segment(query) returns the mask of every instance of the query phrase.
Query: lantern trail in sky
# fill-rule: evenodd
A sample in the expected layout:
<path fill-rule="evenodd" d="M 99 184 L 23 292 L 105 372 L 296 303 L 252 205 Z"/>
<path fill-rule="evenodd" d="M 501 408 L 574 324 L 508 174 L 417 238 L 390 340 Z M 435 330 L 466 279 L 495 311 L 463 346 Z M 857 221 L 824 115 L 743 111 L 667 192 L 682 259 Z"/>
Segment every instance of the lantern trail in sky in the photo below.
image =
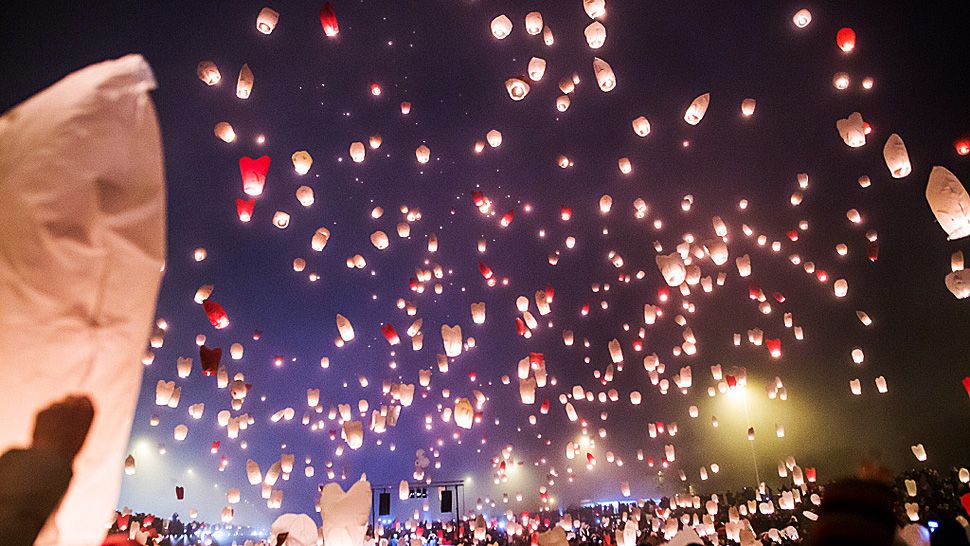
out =
<path fill-rule="evenodd" d="M 326 541 L 359 543 L 365 529 L 327 523 L 359 516 L 372 482 L 397 486 L 396 501 L 433 519 L 428 503 L 410 498 L 409 485 L 462 478 L 478 513 L 554 509 L 592 499 L 639 498 L 744 485 L 770 473 L 835 477 L 872 449 L 898 465 L 959 465 L 968 432 L 957 424 L 969 412 L 970 276 L 963 267 L 970 227 L 968 114 L 932 95 L 959 96 L 956 74 L 926 74 L 956 60 L 906 64 L 931 50 L 907 24 L 934 25 L 939 12 L 915 18 L 856 7 L 772 6 L 757 14 L 713 13 L 620 0 L 572 0 L 561 2 L 325 3 L 319 6 L 200 6 L 187 39 L 136 37 L 156 71 L 169 189 L 169 249 L 157 319 L 143 359 L 145 379 L 127 458 L 122 503 L 161 513 L 198 511 L 204 519 L 266 525 L 282 512 L 323 513 Z M 537 543 L 560 544 L 555 527 Z M 921 90 L 920 78 L 940 83 Z"/>

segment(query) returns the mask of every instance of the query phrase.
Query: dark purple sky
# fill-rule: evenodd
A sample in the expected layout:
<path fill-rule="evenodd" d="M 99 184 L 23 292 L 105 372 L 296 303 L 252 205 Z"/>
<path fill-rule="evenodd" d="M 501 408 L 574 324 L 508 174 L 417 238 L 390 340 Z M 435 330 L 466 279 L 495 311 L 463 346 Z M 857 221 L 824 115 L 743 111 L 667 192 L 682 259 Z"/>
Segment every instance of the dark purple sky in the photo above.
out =
<path fill-rule="evenodd" d="M 295 475 L 284 483 L 284 511 L 310 512 L 328 460 L 351 480 L 365 471 L 373 483 L 395 483 L 411 474 L 415 449 L 442 446 L 434 480 L 470 478 L 466 509 L 479 497 L 525 494 L 514 510 L 532 509 L 550 466 L 561 474 L 549 491 L 561 503 L 618 497 L 620 480 L 629 480 L 636 497 L 673 492 L 680 468 L 702 492 L 755 482 L 742 403 L 707 395 L 711 364 L 746 367 L 760 476 L 778 482 L 775 466 L 789 454 L 827 479 L 846 473 L 866 453 L 899 470 L 917 464 L 909 446 L 922 441 L 934 467 L 968 464 L 970 399 L 959 381 L 970 372 L 970 309 L 943 286 L 951 251 L 970 252 L 967 241 L 947 242 L 922 196 L 931 167 L 942 164 L 968 183 L 968 158 L 956 156 L 951 142 L 970 131 L 968 50 L 963 25 L 970 15 L 966 3 L 926 2 L 895 9 L 880 3 L 707 2 L 703 3 L 608 1 L 606 45 L 594 53 L 611 63 L 619 82 L 610 94 L 597 90 L 582 29 L 590 22 L 580 0 L 356 2 L 336 1 L 340 37 L 325 39 L 316 16 L 323 2 L 270 3 L 281 13 L 278 28 L 267 37 L 254 29 L 260 2 L 100 3 L 96 6 L 30 4 L 7 10 L 2 25 L 3 111 L 82 65 L 135 52 L 145 54 L 160 81 L 155 97 L 164 139 L 169 196 L 169 256 L 157 313 L 172 326 L 145 379 L 131 440 L 140 471 L 125 481 L 121 504 L 165 514 L 197 507 L 203 519 L 217 520 L 227 487 L 242 487 L 239 523 L 265 524 L 275 517 L 244 478 L 247 457 L 265 468 L 283 452 L 297 455 Z M 654 264 L 653 240 L 670 252 L 685 232 L 710 239 L 712 215 L 720 215 L 733 231 L 727 284 L 712 295 L 692 294 L 698 312 L 688 318 L 700 344 L 697 356 L 674 356 L 682 331 L 671 320 L 683 298 L 672 298 L 664 321 L 648 329 L 645 352 L 658 352 L 669 376 L 691 364 L 695 386 L 687 393 L 658 394 L 630 346 L 663 280 Z M 398 426 L 380 437 L 366 432 L 364 449 L 334 457 L 337 441 L 301 425 L 306 387 L 320 387 L 325 408 L 366 398 L 372 409 L 380 404 L 383 378 L 417 383 L 417 369 L 434 367 L 441 323 L 459 324 L 479 345 L 433 377 L 428 397 L 403 410 Z M 227 440 L 214 419 L 230 398 L 195 367 L 176 410 L 154 406 L 155 381 L 174 379 L 177 356 L 199 356 L 193 339 L 201 332 L 226 352 L 236 340 L 246 346 L 245 358 L 227 365 L 254 386 L 243 407 L 257 422 L 240 436 L 248 448 Z M 614 381 L 621 403 L 576 405 L 593 434 L 602 426 L 609 435 L 597 442 L 595 471 L 564 457 L 564 443 L 581 435 L 555 398 L 576 383 L 600 391 L 591 373 L 609 363 L 608 340 L 622 341 L 628 361 Z M 542 352 L 559 385 L 539 390 L 553 410 L 533 427 L 514 387 L 499 383 L 529 351 Z M 477 387 L 490 396 L 483 423 L 453 439 L 454 426 L 437 418 L 442 387 L 464 397 Z M 252 223 L 240 224 L 233 201 L 242 196 L 237 159 L 264 154 L 274 161 Z M 515 335 L 515 297 L 549 285 L 557 290 L 552 312 L 529 341 Z M 502 82 L 524 72 L 531 55 L 547 59 L 547 73 L 522 102 L 510 101 Z M 903 180 L 892 180 L 882 158 L 882 145 L 892 131 L 904 138 L 915 170 Z M 841 143 L 834 121 L 858 110 L 873 127 L 867 146 L 852 150 Z M 444 294 L 408 292 L 408 280 L 427 257 L 445 268 Z M 732 347 L 732 334 L 756 327 L 783 341 L 784 358 L 773 362 L 762 347 Z M 851 285 L 844 301 L 786 258 L 795 252 Z M 215 332 L 192 297 L 207 282 L 233 323 Z M 492 487 L 490 459 L 510 443 L 525 466 L 505 484 Z M 394 306 L 400 296 L 414 302 L 424 323 L 425 349 L 412 353 L 404 333 L 412 319 Z M 506 230 L 474 209 L 469 193 L 484 190 L 500 213 L 515 208 L 515 220 Z M 677 459 L 663 483 L 635 455 L 638 448 L 659 461 L 667 442 L 677 445 Z M 523 17 L 537 9 L 557 37 L 552 48 L 524 32 Z M 746 296 L 751 283 L 788 298 L 765 317 Z M 567 113 L 556 112 L 557 80 L 576 72 L 582 79 Z M 348 161 L 348 146 L 379 132 L 385 144 L 359 165 Z M 696 128 L 683 123 L 683 112 L 695 95 L 712 94 L 708 114 Z M 358 338 L 343 349 L 334 347 L 336 312 L 351 318 Z M 403 204 L 423 212 L 406 241 L 393 234 Z M 606 254 L 615 249 L 625 258 L 624 272 L 646 271 L 645 279 L 622 286 Z M 224 82 L 208 88 L 194 75 L 197 62 L 208 59 L 219 65 Z M 237 100 L 233 83 L 243 62 L 256 74 L 251 98 Z M 740 235 L 742 222 L 784 245 L 774 254 Z M 487 23 L 504 12 L 516 25 L 509 39 L 494 40 Z M 493 128 L 504 133 L 503 145 L 475 156 L 471 146 Z M 834 44 L 841 26 L 857 30 L 857 50 L 846 56 Z M 305 178 L 294 174 L 289 156 L 308 149 L 315 161 Z M 309 250 L 310 236 L 321 225 L 331 229 L 332 239 L 322 255 Z M 763 386 L 778 375 L 788 388 L 789 401 L 767 400 Z M 378 329 L 389 321 L 405 339 L 394 357 Z M 649 439 L 646 423 L 677 422 L 677 437 Z M 217 121 L 230 121 L 240 138 L 229 146 L 211 134 Z M 812 178 L 801 207 L 788 204 L 800 171 Z M 510 286 L 486 288 L 477 266 L 481 258 Z M 292 195 L 301 183 L 314 187 L 317 203 L 305 210 Z M 864 233 L 879 231 L 880 260 L 866 260 Z M 787 311 L 805 328 L 806 340 L 797 343 L 781 321 Z M 633 134 L 629 122 L 641 114 L 651 119 L 652 133 L 644 140 Z M 740 280 L 732 258 L 751 253 L 755 274 Z M 798 32 L 790 18 L 800 6 L 813 10 L 813 24 Z M 391 248 L 378 253 L 367 239 L 376 228 L 391 234 Z M 467 309 L 475 301 L 487 302 L 488 322 L 473 326 Z M 562 346 L 563 327 L 589 339 L 590 348 Z M 230 466 L 221 474 L 208 446 L 219 439 Z M 289 405 L 297 410 L 294 422 L 272 424 L 270 414 Z M 631 202 L 640 196 L 651 206 L 647 220 L 634 221 Z M 853 76 L 851 88 L 839 93 L 830 82 L 838 70 Z M 748 96 L 758 100 L 754 118 L 741 119 L 738 104 Z M 343 260 L 359 252 L 368 259 L 366 270 L 347 270 Z M 429 165 L 417 165 L 413 150 L 423 142 L 433 150 Z M 804 218 L 811 226 L 795 244 L 784 236 Z M 276 209 L 293 215 L 285 232 L 270 224 Z M 613 214 L 601 216 L 596 203 L 605 192 L 614 198 Z M 207 404 L 202 421 L 189 419 L 186 408 L 197 401 Z M 626 155 L 634 164 L 633 176 L 621 176 L 615 162 Z M 853 347 L 864 347 L 867 361 L 857 368 L 848 356 Z M 698 469 L 718 463 L 720 473 L 700 483 Z M 865 221 L 856 227 L 845 219 L 848 208 L 858 208 Z M 172 428 L 187 423 L 189 439 L 175 443 Z M 635 389 L 644 393 L 644 404 L 632 408 L 626 396 Z M 311 456 L 317 476 L 303 478 L 303 457 Z M 428 256 L 425 238 L 435 232 L 440 252 Z M 872 380 L 883 374 L 890 394 L 878 395 Z M 851 396 L 847 382 L 858 376 L 864 395 Z M 562 152 L 576 165 L 561 171 L 554 160 Z M 876 323 L 864 329 L 855 310 L 864 309 Z M 572 222 L 559 221 L 560 205 L 573 207 Z M 624 460 L 622 469 L 606 463 L 607 449 Z M 679 209 L 685 193 L 696 199 L 689 214 Z M 590 290 L 596 282 L 613 285 L 605 297 Z M 291 270 L 296 256 L 308 260 L 306 273 Z M 557 268 L 545 260 L 557 248 L 564 252 Z M 208 249 L 207 261 L 192 261 L 196 246 Z M 186 501 L 175 501 L 174 485 L 186 486 Z M 376 204 L 387 211 L 379 221 L 368 214 Z M 579 240 L 570 252 L 561 243 L 568 234 Z M 876 81 L 868 93 L 858 83 L 867 75 Z M 400 101 L 413 102 L 410 116 L 400 115 Z M 381 97 L 369 95 L 371 81 L 383 85 Z M 475 248 L 480 236 L 489 242 L 484 257 Z M 775 438 L 774 423 L 784 423 L 786 438 Z M 424 430 L 424 415 L 435 415 L 433 431 Z M 867 190 L 855 183 L 862 174 L 873 179 Z M 837 256 L 836 243 L 849 245 L 848 257 Z M 578 475 L 573 485 L 565 480 L 567 465 Z M 687 416 L 691 403 L 700 406 L 700 418 Z"/>

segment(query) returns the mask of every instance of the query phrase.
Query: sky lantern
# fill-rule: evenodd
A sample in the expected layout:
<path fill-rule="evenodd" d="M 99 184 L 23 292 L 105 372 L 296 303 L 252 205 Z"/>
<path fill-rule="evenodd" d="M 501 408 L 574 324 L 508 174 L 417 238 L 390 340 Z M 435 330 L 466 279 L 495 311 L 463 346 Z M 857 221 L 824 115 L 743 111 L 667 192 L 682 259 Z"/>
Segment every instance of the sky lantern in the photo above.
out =
<path fill-rule="evenodd" d="M 948 290 L 958 299 L 965 299 L 970 297 L 970 268 L 949 273 L 945 278 L 945 284 Z"/>
<path fill-rule="evenodd" d="M 585 37 L 588 44 L 591 49 L 598 49 L 604 45 L 606 38 L 606 27 L 598 21 L 592 21 L 584 30 Z"/>
<path fill-rule="evenodd" d="M 379 230 L 372 233 L 370 237 L 371 242 L 374 247 L 379 250 L 383 250 L 389 247 L 389 239 L 386 233 Z"/>
<path fill-rule="evenodd" d="M 750 276 L 751 272 L 751 260 L 749 255 L 747 254 L 736 258 L 736 263 L 739 274 L 739 276 L 744 277 Z"/>
<path fill-rule="evenodd" d="M 855 49 L 856 43 L 856 34 L 854 30 L 848 27 L 843 27 L 837 32 L 836 41 L 837 45 L 843 52 L 848 53 Z"/>
<path fill-rule="evenodd" d="M 386 339 L 389 345 L 392 346 L 400 344 L 400 338 L 394 327 L 388 323 L 383 325 L 380 329 L 382 333 Z"/>
<path fill-rule="evenodd" d="M 248 99 L 251 93 L 254 83 L 254 76 L 251 70 L 248 66 L 248 64 L 244 64 L 240 70 L 237 82 L 236 94 L 239 99 Z"/>
<path fill-rule="evenodd" d="M 330 237 L 330 231 L 326 227 L 318 228 L 311 239 L 311 247 L 314 251 L 321 252 L 326 246 Z"/>
<path fill-rule="evenodd" d="M 229 319 L 223 307 L 210 299 L 206 299 L 203 303 L 203 307 L 207 317 L 212 325 L 217 329 L 223 329 L 229 325 Z"/>
<path fill-rule="evenodd" d="M 410 114 L 412 108 L 412 104 L 410 102 L 404 101 L 400 103 L 401 112 L 404 116 Z"/>
<path fill-rule="evenodd" d="M 604 214 L 609 213 L 612 207 L 613 201 L 612 197 L 608 194 L 604 194 L 599 200 L 599 204 L 600 212 Z"/>
<path fill-rule="evenodd" d="M 560 112 L 565 112 L 569 107 L 571 102 L 568 95 L 562 95 L 556 98 L 556 109 Z"/>
<path fill-rule="evenodd" d="M 970 235 L 970 196 L 961 182 L 951 171 L 941 166 L 934 166 L 930 174 L 925 193 L 928 204 L 939 224 L 947 234 L 949 240 L 961 239 Z"/>
<path fill-rule="evenodd" d="M 549 26 L 545 26 L 543 29 L 543 41 L 546 46 L 550 46 L 554 45 L 555 41 L 553 33 Z"/>
<path fill-rule="evenodd" d="M 256 27 L 259 32 L 266 35 L 271 34 L 277 25 L 279 18 L 279 13 L 276 11 L 268 7 L 264 7 L 260 11 L 257 17 L 256 23 Z"/>
<path fill-rule="evenodd" d="M 188 432 L 188 427 L 183 424 L 178 424 L 174 429 L 174 437 L 175 441 L 183 441 L 186 439 Z"/>
<path fill-rule="evenodd" d="M 771 357 L 775 359 L 780 358 L 782 354 L 781 345 L 781 339 L 765 339 L 765 345 L 768 350 Z"/>
<path fill-rule="evenodd" d="M 687 273 L 685 263 L 679 254 L 675 252 L 668 255 L 657 255 L 655 258 L 656 263 L 662 275 L 669 286 L 679 286 L 685 282 Z"/>
<path fill-rule="evenodd" d="M 899 179 L 907 176 L 911 173 L 912 168 L 908 154 L 904 142 L 898 134 L 894 133 L 887 139 L 883 152 L 884 158 L 893 178 Z"/>
<path fill-rule="evenodd" d="M 350 156 L 353 162 L 360 163 L 364 161 L 365 155 L 365 148 L 363 142 L 356 141 L 351 143 L 349 150 Z"/>
<path fill-rule="evenodd" d="M 860 113 L 854 112 L 847 118 L 841 119 L 836 122 L 837 129 L 840 135 L 847 146 L 855 148 L 863 146 L 866 142 L 865 138 L 866 134 L 865 129 L 865 124 Z"/>
<path fill-rule="evenodd" d="M 593 62 L 593 68 L 597 83 L 602 92 L 611 92 L 616 86 L 616 78 L 612 68 L 606 61 L 598 57 L 594 57 Z"/>
<path fill-rule="evenodd" d="M 955 272 L 965 269 L 965 264 L 964 255 L 962 251 L 959 250 L 954 252 L 951 256 L 951 271 Z"/>
<path fill-rule="evenodd" d="M 353 340 L 355 336 L 354 330 L 352 325 L 348 319 L 339 313 L 336 316 L 336 323 L 340 337 L 345 343 Z"/>
<path fill-rule="evenodd" d="M 298 151 L 292 154 L 291 159 L 296 173 L 301 176 L 308 173 L 313 162 L 312 158 L 308 152 L 304 150 L 305 151 Z"/>
<path fill-rule="evenodd" d="M 477 303 L 471 303 L 471 311 L 473 323 L 478 324 L 484 324 L 486 317 L 486 306 L 485 302 L 481 302 Z"/>
<path fill-rule="evenodd" d="M 429 162 L 431 152 L 430 148 L 425 145 L 421 145 L 416 149 L 415 154 L 417 161 L 421 164 L 425 164 Z"/>
<path fill-rule="evenodd" d="M 290 220 L 290 216 L 287 212 L 283 211 L 275 211 L 273 218 L 273 225 L 279 229 L 286 229 L 289 225 Z"/>
<path fill-rule="evenodd" d="M 623 157 L 618 160 L 618 168 L 622 174 L 630 174 L 632 171 L 632 165 L 628 157 Z"/>
<path fill-rule="evenodd" d="M 583 6 L 585 11 L 589 18 L 594 19 L 600 18 L 606 15 L 606 4 L 605 0 L 583 0 Z"/>
<path fill-rule="evenodd" d="M 703 118 L 708 108 L 710 100 L 710 93 L 704 93 L 693 100 L 687 109 L 684 115 L 684 120 L 691 125 L 697 125 Z"/>
<path fill-rule="evenodd" d="M 230 355 L 233 360 L 239 360 L 243 358 L 244 352 L 244 347 L 241 343 L 233 343 L 230 347 Z"/>
<path fill-rule="evenodd" d="M 490 147 L 495 148 L 501 145 L 502 141 L 502 133 L 495 129 L 489 131 L 486 135 L 486 140 Z"/>
<path fill-rule="evenodd" d="M 203 344 L 200 348 L 200 361 L 203 374 L 208 377 L 215 376 L 219 369 L 222 353 L 221 348 L 216 348 L 210 349 Z"/>
<path fill-rule="evenodd" d="M 744 117 L 750 117 L 754 114 L 756 106 L 756 100 L 752 98 L 747 98 L 742 101 L 741 106 L 741 112 Z"/>
<path fill-rule="evenodd" d="M 447 357 L 452 358 L 459 356 L 462 350 L 462 333 L 460 325 L 450 326 L 442 324 L 441 329 L 441 333 L 444 350 Z"/>
<path fill-rule="evenodd" d="M 513 101 L 519 101 L 525 98 L 525 96 L 530 92 L 530 86 L 522 79 L 518 77 L 514 77 L 506 80 L 505 85 L 507 91 L 510 97 Z"/>
<path fill-rule="evenodd" d="M 363 426 L 361 421 L 344 421 L 342 428 L 342 437 L 346 442 L 348 447 L 353 450 L 359 449 L 363 444 Z"/>
<path fill-rule="evenodd" d="M 547 64 L 544 58 L 536 57 L 532 57 L 528 64 L 527 71 L 529 78 L 533 81 L 540 81 L 544 75 Z"/>
<path fill-rule="evenodd" d="M 532 11 L 527 14 L 525 18 L 525 24 L 526 32 L 530 35 L 537 35 L 541 33 L 543 28 L 543 19 L 541 13 L 537 11 Z"/>
<path fill-rule="evenodd" d="M 963 138 L 965 139 L 960 139 L 954 142 L 954 148 L 957 154 L 961 156 L 967 156 L 970 152 L 970 138 Z"/>
<path fill-rule="evenodd" d="M 455 398 L 453 414 L 455 425 L 463 429 L 471 429 L 474 419 L 475 411 L 473 406 L 467 398 Z"/>
<path fill-rule="evenodd" d="M 335 37 L 339 34 L 339 27 L 336 14 L 330 2 L 328 0 L 319 13 L 319 19 L 325 35 L 330 38 Z"/>
<path fill-rule="evenodd" d="M 242 180 L 243 188 L 244 193 L 253 197 L 261 195 L 266 181 L 266 177 L 271 160 L 269 156 L 264 155 L 257 159 L 253 159 L 247 156 L 240 158 L 239 163 L 239 167 Z"/>
<path fill-rule="evenodd" d="M 214 128 L 214 135 L 221 140 L 227 143 L 231 143 L 235 141 L 236 135 L 232 126 L 227 122 L 218 122 Z"/>
<path fill-rule="evenodd" d="M 216 65 L 211 61 L 206 60 L 199 63 L 197 67 L 197 74 L 200 80 L 207 84 L 205 85 L 212 86 L 218 84 L 221 80 L 221 74 Z"/>
<path fill-rule="evenodd" d="M 641 137 L 645 137 L 650 134 L 651 128 L 650 124 L 647 118 L 643 116 L 640 116 L 632 121 L 632 126 L 635 133 L 636 134 Z"/>
<path fill-rule="evenodd" d="M 811 12 L 807 9 L 803 8 L 798 10 L 793 16 L 792 20 L 794 25 L 800 29 L 806 28 L 810 24 L 812 20 L 812 16 Z"/>
<path fill-rule="evenodd" d="M 300 204 L 305 207 L 309 207 L 315 202 L 313 189 L 308 186 L 304 185 L 296 189 L 295 195 Z"/>
<path fill-rule="evenodd" d="M 507 37 L 511 32 L 513 25 L 511 20 L 506 15 L 502 14 L 493 18 L 490 24 L 491 34 L 497 39 L 501 40 Z"/>
<path fill-rule="evenodd" d="M 837 279 L 834 284 L 834 292 L 836 297 L 841 298 L 846 296 L 848 291 L 848 282 L 844 279 Z"/>

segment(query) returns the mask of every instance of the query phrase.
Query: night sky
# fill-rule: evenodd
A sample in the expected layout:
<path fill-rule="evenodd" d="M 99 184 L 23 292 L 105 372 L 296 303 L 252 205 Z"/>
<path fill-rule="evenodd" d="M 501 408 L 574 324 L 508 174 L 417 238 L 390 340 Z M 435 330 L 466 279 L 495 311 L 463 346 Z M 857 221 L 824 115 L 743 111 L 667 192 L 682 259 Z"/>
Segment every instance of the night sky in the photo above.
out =
<path fill-rule="evenodd" d="M 280 21 L 270 36 L 257 32 L 254 21 L 264 2 L 33 3 L 5 10 L 0 107 L 4 111 L 77 68 L 132 52 L 144 54 L 155 71 L 168 186 L 168 261 L 156 314 L 170 326 L 146 373 L 130 442 L 138 473 L 126 477 L 119 505 L 166 515 L 198 507 L 200 519 L 217 521 L 229 486 L 243 489 L 235 522 L 263 526 L 276 517 L 244 475 L 247 458 L 266 468 L 284 452 L 297 456 L 293 477 L 276 485 L 284 491 L 283 511 L 310 513 L 329 460 L 345 488 L 364 471 L 374 485 L 410 478 L 417 448 L 442 465 L 427 472 L 433 480 L 468 479 L 466 509 L 487 496 L 501 513 L 503 492 L 515 511 L 535 509 L 551 468 L 560 475 L 548 489 L 559 507 L 589 499 L 619 499 L 621 481 L 628 480 L 634 497 L 658 496 L 693 484 L 702 492 L 755 484 L 749 425 L 760 479 L 778 483 L 777 462 L 791 455 L 826 481 L 849 472 L 867 454 L 898 470 L 921 464 L 941 468 L 970 463 L 970 398 L 960 381 L 970 373 L 970 300 L 956 300 L 943 284 L 954 250 L 970 254 L 968 240 L 948 241 L 923 197 L 929 171 L 938 164 L 970 183 L 970 156 L 958 157 L 952 142 L 970 133 L 970 50 L 966 43 L 967 2 L 918 2 L 894 9 L 883 2 L 695 2 L 607 0 L 606 45 L 593 52 L 582 37 L 589 20 L 580 1 L 334 1 L 341 33 L 325 38 L 317 15 L 324 2 L 275 2 Z M 709 241 L 715 214 L 729 226 L 731 259 L 723 267 L 700 261 L 704 275 L 728 274 L 725 286 L 683 297 L 674 287 L 663 318 L 647 329 L 642 353 L 632 350 L 647 304 L 665 283 L 654 261 L 654 240 L 672 253 L 686 232 Z M 417 384 L 417 370 L 434 368 L 430 386 L 385 434 L 364 433 L 364 447 L 335 457 L 340 425 L 327 419 L 328 408 L 366 398 L 372 410 L 391 401 L 380 393 L 383 379 Z M 229 407 L 229 393 L 200 372 L 196 334 L 224 350 L 223 364 L 253 385 L 243 407 L 256 421 L 234 441 L 216 424 L 216 412 Z M 616 387 L 620 402 L 575 404 L 596 445 L 567 461 L 564 444 L 582 435 L 556 398 L 578 384 L 596 393 Z M 536 398 L 552 402 L 548 416 L 519 402 L 515 365 L 530 352 L 541 352 L 557 385 L 539 389 Z M 266 154 L 273 160 L 251 223 L 237 219 L 234 199 L 243 196 L 237 160 Z M 529 340 L 516 335 L 516 300 L 549 286 L 555 289 L 554 303 Z M 487 394 L 482 422 L 465 431 L 442 421 L 438 410 L 475 389 Z M 478 342 L 440 374 L 435 364 L 441 324 L 458 325 Z M 640 362 L 653 351 L 666 366 L 665 379 L 691 365 L 694 386 L 660 395 Z M 708 397 L 713 364 L 747 368 L 747 395 Z M 913 165 L 912 175 L 893 180 L 882 157 L 882 146 L 893 131 L 903 137 Z M 522 102 L 511 101 L 504 80 L 524 75 L 532 55 L 547 60 L 546 73 Z M 865 147 L 848 148 L 834 124 L 856 110 L 873 126 Z M 225 307 L 232 324 L 216 331 L 192 297 L 202 284 L 214 284 L 212 299 Z M 410 292 L 409 280 L 427 260 L 444 268 L 443 294 Z M 605 387 L 592 375 L 610 362 L 607 343 L 616 337 L 623 346 L 626 367 Z M 684 314 L 699 343 L 695 356 L 671 353 L 684 340 L 674 318 L 685 300 L 697 310 Z M 302 425 L 308 387 L 320 388 L 325 431 Z M 155 406 L 155 383 L 175 379 L 183 391 L 178 409 Z M 591 69 L 593 55 L 608 60 L 617 77 L 616 90 L 600 92 Z M 556 37 L 552 47 L 525 32 L 524 16 L 537 9 Z M 746 342 L 746 330 L 757 327 L 782 342 L 782 359 Z M 509 444 L 520 467 L 494 486 L 492 461 Z M 565 113 L 555 110 L 559 79 L 577 73 L 581 80 Z M 348 147 L 379 132 L 384 143 L 360 164 L 350 161 Z M 683 122 L 686 106 L 707 91 L 711 108 L 696 127 Z M 335 346 L 337 312 L 351 319 L 358 338 L 341 348 Z M 237 99 L 234 84 L 243 62 L 256 79 L 250 99 Z M 216 62 L 223 82 L 209 88 L 194 73 L 201 60 Z M 503 12 L 513 20 L 513 33 L 501 42 L 491 35 L 488 22 Z M 422 212 L 406 240 L 396 236 L 402 205 Z M 844 25 L 857 31 L 857 47 L 847 55 L 836 46 L 835 33 Z M 423 318 L 424 349 L 413 352 L 405 332 L 415 318 Z M 502 146 L 474 154 L 473 144 L 494 128 L 502 132 Z M 295 174 L 289 155 L 307 149 L 315 162 L 306 176 Z M 787 259 L 793 253 L 829 272 L 826 284 Z M 747 297 L 751 284 L 762 288 L 773 308 L 767 316 Z M 677 423 L 677 436 L 648 437 L 647 422 Z M 798 172 L 811 177 L 800 207 L 789 204 Z M 231 122 L 239 138 L 229 145 L 212 135 L 216 122 Z M 321 226 L 333 234 L 322 254 L 310 250 L 310 237 Z M 472 203 L 472 191 L 484 192 L 498 214 L 485 217 Z M 479 271 L 480 260 L 510 283 L 489 288 Z M 293 195 L 302 183 L 313 187 L 317 202 L 304 209 Z M 468 305 L 483 300 L 488 307 L 485 325 L 473 325 Z M 866 230 L 878 231 L 879 260 L 866 259 Z M 789 400 L 769 400 L 764 387 L 778 376 Z M 809 27 L 796 30 L 791 15 L 804 6 L 814 13 Z M 379 330 L 387 322 L 401 334 L 402 345 L 390 348 Z M 368 239 L 379 228 L 390 235 L 390 248 L 378 252 Z M 634 135 L 630 121 L 643 114 L 652 124 L 648 137 Z M 748 252 L 753 276 L 740 279 L 733 259 Z M 665 444 L 676 445 L 676 460 L 657 478 Z M 192 376 L 177 379 L 176 358 L 194 357 Z M 632 202 L 639 196 L 650 205 L 646 219 L 634 219 Z M 834 89 L 831 76 L 842 70 L 852 77 L 848 90 Z M 797 341 L 781 319 L 789 311 L 806 339 Z M 756 114 L 743 119 L 738 105 L 748 96 L 757 100 Z M 343 262 L 358 252 L 368 261 L 365 269 L 348 269 Z M 416 163 L 414 151 L 422 143 L 432 149 L 429 164 Z M 277 209 L 292 214 L 285 231 L 271 224 Z M 783 244 L 780 253 L 756 244 L 759 233 Z M 848 279 L 848 297 L 836 299 L 831 281 Z M 294 407 L 296 419 L 272 424 L 270 415 Z M 188 439 L 176 443 L 171 432 L 177 424 L 189 425 Z M 802 220 L 810 224 L 794 243 L 785 234 Z M 414 318 L 395 307 L 399 297 L 417 305 Z M 702 483 L 698 471 L 714 462 L 721 470 Z M 228 358 L 233 341 L 246 346 L 242 361 Z M 203 419 L 190 419 L 187 407 L 205 401 Z M 923 443 L 929 460 L 919 464 L 909 448 Z M 574 330 L 577 344 L 564 347 L 561 330 Z M 614 198 L 609 215 L 598 209 L 603 194 Z M 618 172 L 620 156 L 633 162 L 630 176 Z M 890 392 L 879 395 L 873 380 L 884 375 Z M 849 352 L 864 348 L 865 363 L 854 365 Z M 653 469 L 636 457 L 638 448 L 658 463 Z M 855 312 L 863 309 L 875 321 L 867 329 Z M 644 393 L 641 406 L 628 402 L 631 389 Z M 432 232 L 440 241 L 437 254 L 426 251 Z M 515 219 L 504 229 L 498 219 L 511 208 Z M 850 207 L 863 215 L 860 225 L 846 220 Z M 862 396 L 849 393 L 853 377 L 862 381 Z M 619 270 L 607 258 L 612 250 L 624 257 Z M 559 169 L 558 155 L 572 158 L 574 167 Z M 305 258 L 306 271 L 294 272 L 292 259 Z M 560 220 L 560 206 L 572 207 L 572 220 Z M 686 194 L 695 198 L 689 213 L 680 208 Z M 196 247 L 207 249 L 207 260 L 192 259 Z M 622 468 L 607 462 L 607 450 L 623 461 Z M 185 486 L 186 500 L 176 501 L 175 485 Z M 308 455 L 317 475 L 303 477 Z M 587 471 L 585 452 L 598 461 Z M 546 259 L 560 250 L 557 267 Z"/>

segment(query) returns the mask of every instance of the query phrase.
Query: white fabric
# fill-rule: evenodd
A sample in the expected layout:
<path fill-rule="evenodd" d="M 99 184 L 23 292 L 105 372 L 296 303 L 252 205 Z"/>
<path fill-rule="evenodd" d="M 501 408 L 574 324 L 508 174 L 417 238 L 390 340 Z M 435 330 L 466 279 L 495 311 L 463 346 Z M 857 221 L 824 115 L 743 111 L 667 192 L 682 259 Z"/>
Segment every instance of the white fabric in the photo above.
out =
<path fill-rule="evenodd" d="M 318 530 L 316 525 L 310 517 L 304 514 L 299 514 L 287 513 L 278 517 L 272 524 L 269 539 L 269 545 L 278 546 L 276 540 L 279 534 L 284 533 L 289 533 L 283 546 L 316 546 L 318 535 Z"/>
<path fill-rule="evenodd" d="M 34 413 L 69 393 L 86 393 L 97 411 L 87 440 L 74 464 L 74 478 L 62 503 L 37 540 L 37 544 L 100 545 L 118 498 L 127 444 L 142 377 L 142 357 L 154 312 L 165 250 L 165 191 L 160 136 L 153 104 L 148 94 L 156 85 L 150 66 L 139 54 L 93 65 L 74 73 L 4 114 L 0 121 L 0 216 L 0 364 L 0 451 L 29 444 Z"/>

